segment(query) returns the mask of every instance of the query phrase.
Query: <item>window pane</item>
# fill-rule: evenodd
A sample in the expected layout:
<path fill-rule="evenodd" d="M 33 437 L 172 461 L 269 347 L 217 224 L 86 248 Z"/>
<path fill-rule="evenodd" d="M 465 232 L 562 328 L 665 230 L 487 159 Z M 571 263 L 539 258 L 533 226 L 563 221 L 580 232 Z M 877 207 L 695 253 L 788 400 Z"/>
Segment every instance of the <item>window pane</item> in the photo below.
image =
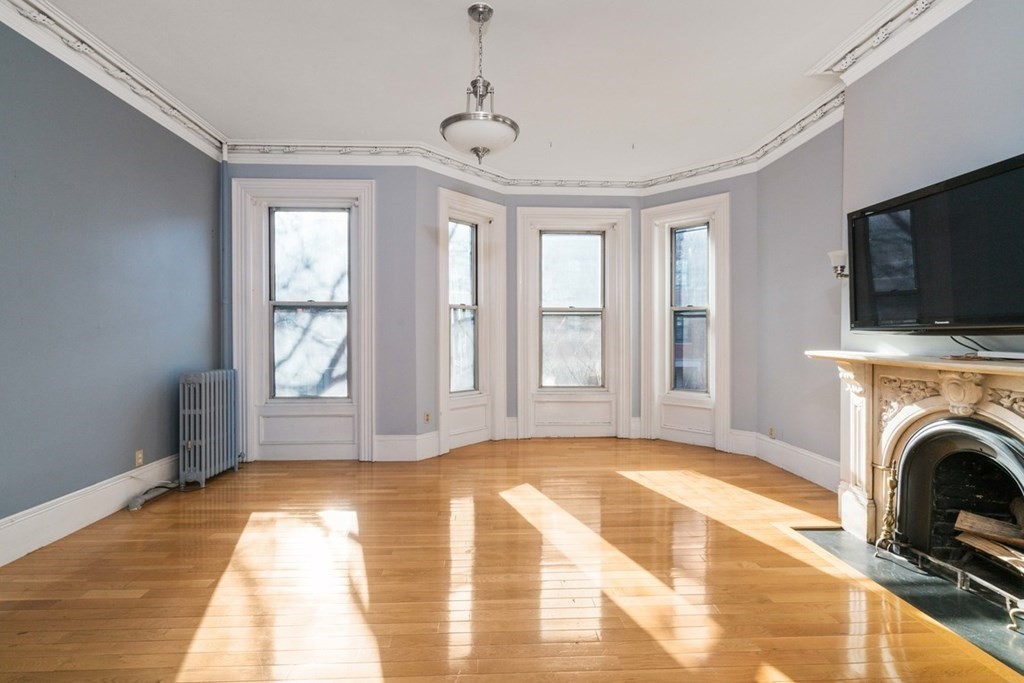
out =
<path fill-rule="evenodd" d="M 450 361 L 450 392 L 468 391 L 476 389 L 476 311 L 471 309 L 464 309 L 452 308 L 451 312 Z"/>
<path fill-rule="evenodd" d="M 541 342 L 542 346 L 541 387 L 603 387 L 602 366 L 602 315 L 598 313 L 543 313 L 542 319 Z"/>
<path fill-rule="evenodd" d="M 273 312 L 274 397 L 349 397 L 347 310 L 340 308 L 300 308 L 276 307 Z"/>
<path fill-rule="evenodd" d="M 345 210 L 306 210 L 276 209 L 271 212 L 272 219 L 274 271 L 272 299 L 278 301 L 296 301 L 347 302 L 349 297 L 349 212 Z"/>
<path fill-rule="evenodd" d="M 603 308 L 603 237 L 599 234 L 585 234 L 541 233 L 541 271 L 542 275 L 541 304 L 542 308 Z"/>
<path fill-rule="evenodd" d="M 452 221 L 449 225 L 449 304 L 456 305 L 476 305 L 476 300 L 475 264 L 476 260 L 475 247 L 475 227 L 471 225 Z"/>
<path fill-rule="evenodd" d="M 707 314 L 703 311 L 675 311 L 673 318 L 673 346 L 672 389 L 679 390 L 707 392 Z"/>
<path fill-rule="evenodd" d="M 695 228 L 672 229 L 672 307 L 708 307 L 708 232 L 707 225 Z"/>

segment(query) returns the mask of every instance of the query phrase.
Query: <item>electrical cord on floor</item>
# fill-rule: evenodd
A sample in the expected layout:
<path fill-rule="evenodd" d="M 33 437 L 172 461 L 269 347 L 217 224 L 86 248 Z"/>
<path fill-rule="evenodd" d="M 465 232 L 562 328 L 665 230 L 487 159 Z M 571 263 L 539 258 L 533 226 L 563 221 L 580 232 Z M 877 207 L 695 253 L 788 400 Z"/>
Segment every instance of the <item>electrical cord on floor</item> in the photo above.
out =
<path fill-rule="evenodd" d="M 200 490 L 204 488 L 200 483 L 196 481 L 180 483 L 178 481 L 157 483 L 137 496 L 131 499 L 128 503 L 128 510 L 133 511 L 140 509 L 144 503 L 157 497 L 166 491 L 176 489 L 182 492 L 191 492 Z M 246 457 L 244 453 L 238 453 L 238 466 L 236 469 L 247 462 Z"/>
<path fill-rule="evenodd" d="M 135 511 L 141 508 L 143 504 L 153 499 L 167 491 L 176 489 L 184 493 L 201 490 L 203 487 L 197 482 L 191 482 L 195 486 L 182 485 L 177 482 L 167 482 L 159 484 L 153 486 L 129 501 L 127 507 L 129 511 Z"/>

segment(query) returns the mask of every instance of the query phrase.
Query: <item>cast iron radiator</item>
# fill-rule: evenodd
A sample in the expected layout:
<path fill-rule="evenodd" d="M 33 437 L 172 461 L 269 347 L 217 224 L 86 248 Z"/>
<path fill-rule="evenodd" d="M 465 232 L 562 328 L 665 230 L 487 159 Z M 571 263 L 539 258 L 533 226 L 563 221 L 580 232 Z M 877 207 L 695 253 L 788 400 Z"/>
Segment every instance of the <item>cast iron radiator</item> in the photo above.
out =
<path fill-rule="evenodd" d="M 234 368 L 184 374 L 180 377 L 179 396 L 180 414 L 179 437 L 179 483 L 183 488 L 187 482 L 197 482 L 204 488 L 207 479 L 230 468 L 237 470 L 240 458 L 237 437 L 236 375 Z"/>

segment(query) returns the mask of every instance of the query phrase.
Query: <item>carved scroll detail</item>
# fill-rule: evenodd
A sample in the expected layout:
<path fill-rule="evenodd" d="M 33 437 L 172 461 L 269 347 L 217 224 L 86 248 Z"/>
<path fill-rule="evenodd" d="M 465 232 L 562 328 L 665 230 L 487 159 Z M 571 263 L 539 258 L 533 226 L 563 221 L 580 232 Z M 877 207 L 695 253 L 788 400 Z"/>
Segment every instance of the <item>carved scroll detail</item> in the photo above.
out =
<path fill-rule="evenodd" d="M 924 399 L 941 395 L 941 388 L 939 382 L 903 378 L 892 376 L 881 376 L 879 380 L 880 391 L 879 402 L 879 430 L 883 431 L 896 414 L 904 407 L 920 401 Z"/>
<path fill-rule="evenodd" d="M 865 384 L 864 367 L 861 365 L 855 365 L 850 363 L 838 362 L 838 374 L 845 387 L 855 396 L 863 396 L 865 391 Z"/>
<path fill-rule="evenodd" d="M 989 390 L 988 400 L 1021 416 L 1024 416 L 1024 392 L 993 388 Z"/>

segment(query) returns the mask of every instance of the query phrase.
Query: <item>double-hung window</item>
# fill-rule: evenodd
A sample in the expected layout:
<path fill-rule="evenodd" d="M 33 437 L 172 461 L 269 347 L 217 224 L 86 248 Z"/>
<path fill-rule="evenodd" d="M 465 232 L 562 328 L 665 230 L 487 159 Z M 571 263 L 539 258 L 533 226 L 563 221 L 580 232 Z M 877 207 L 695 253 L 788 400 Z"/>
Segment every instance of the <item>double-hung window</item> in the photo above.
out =
<path fill-rule="evenodd" d="M 477 275 L 478 269 L 477 226 L 471 223 L 450 220 L 448 226 L 448 256 L 450 385 L 452 393 L 478 390 L 478 296 Z"/>
<path fill-rule="evenodd" d="M 604 387 L 603 339 L 605 311 L 604 234 L 594 232 L 553 232 L 541 231 L 540 235 L 541 277 L 540 304 L 540 340 L 541 344 L 540 387 Z"/>
<path fill-rule="evenodd" d="M 505 377 L 507 329 L 505 285 L 506 281 L 506 207 L 441 187 L 438 191 L 437 236 L 437 313 L 438 317 L 437 364 L 439 370 L 436 424 L 439 452 L 487 440 L 504 438 L 508 421 Z"/>
<path fill-rule="evenodd" d="M 709 301 L 708 234 L 708 224 L 691 227 L 670 227 L 670 240 L 671 250 L 669 311 L 671 335 L 670 364 L 671 374 L 669 387 L 676 391 L 708 392 L 708 305 Z"/>
<path fill-rule="evenodd" d="M 349 300 L 350 296 L 350 214 L 348 209 L 327 209 L 274 207 L 270 209 L 270 295 L 269 310 L 271 318 L 271 396 L 276 398 L 315 397 L 350 398 Z"/>
<path fill-rule="evenodd" d="M 640 339 L 643 350 L 640 358 L 641 432 L 647 437 L 728 449 L 731 430 L 730 396 L 729 195 L 725 193 L 647 208 L 641 211 L 642 234 L 640 318 Z"/>
<path fill-rule="evenodd" d="M 630 279 L 632 209 L 623 208 L 518 207 L 517 216 L 519 282 L 517 347 L 519 359 L 517 428 L 520 438 L 556 436 L 628 436 L 631 431 L 631 372 Z"/>

